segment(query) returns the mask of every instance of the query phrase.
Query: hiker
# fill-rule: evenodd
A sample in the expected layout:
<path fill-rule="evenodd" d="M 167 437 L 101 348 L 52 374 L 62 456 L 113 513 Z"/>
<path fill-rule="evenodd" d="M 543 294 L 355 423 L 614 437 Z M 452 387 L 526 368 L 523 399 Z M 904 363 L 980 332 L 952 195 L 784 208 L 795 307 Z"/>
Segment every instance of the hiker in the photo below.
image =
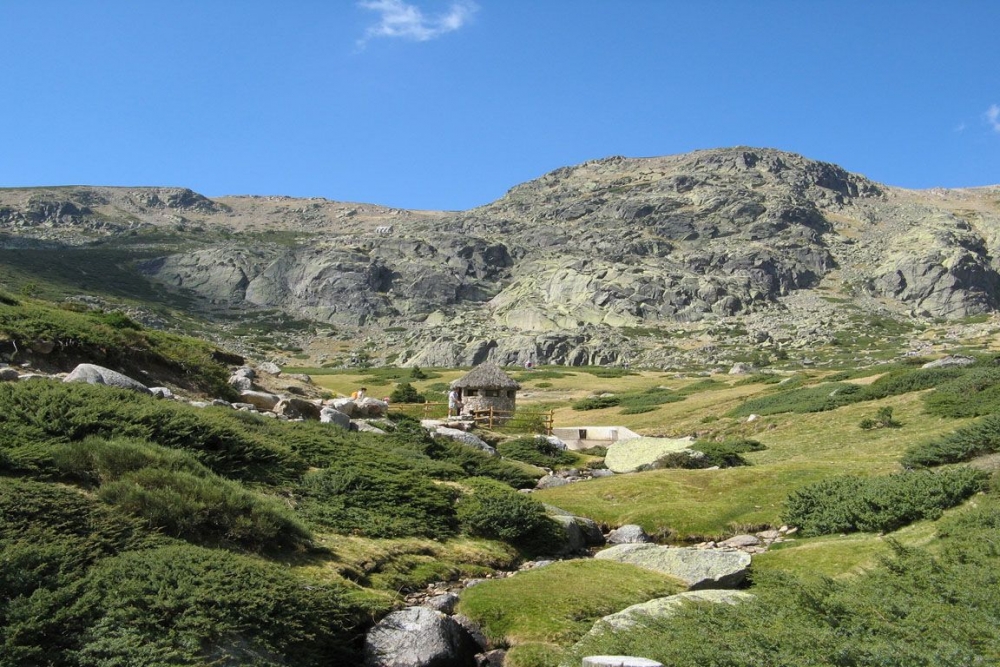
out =
<path fill-rule="evenodd" d="M 351 400 L 361 400 L 365 398 L 366 392 L 366 387 L 360 387 L 360 389 L 356 391 L 351 394 Z"/>
<path fill-rule="evenodd" d="M 456 416 L 460 415 L 463 405 L 460 399 L 458 389 L 451 389 L 448 395 L 448 417 Z"/>

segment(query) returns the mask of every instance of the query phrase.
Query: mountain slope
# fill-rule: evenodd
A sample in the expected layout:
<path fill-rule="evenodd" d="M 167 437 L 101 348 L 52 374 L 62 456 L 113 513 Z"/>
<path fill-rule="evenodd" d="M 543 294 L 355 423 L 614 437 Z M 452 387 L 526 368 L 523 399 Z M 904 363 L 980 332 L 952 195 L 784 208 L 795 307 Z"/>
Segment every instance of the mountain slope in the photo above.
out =
<path fill-rule="evenodd" d="M 0 191 L 0 232 L 4 246 L 130 242 L 145 254 L 130 256 L 139 272 L 162 287 L 195 298 L 195 308 L 204 315 L 271 310 L 329 325 L 390 361 L 426 365 L 473 364 L 489 358 L 504 363 L 643 363 L 669 365 L 691 345 L 664 346 L 664 336 L 698 334 L 710 348 L 720 329 L 748 331 L 752 341 L 773 348 L 818 346 L 867 317 L 895 318 L 910 326 L 936 318 L 957 319 L 997 310 L 1000 279 L 995 261 L 1000 241 L 1000 188 L 910 191 L 878 184 L 836 166 L 773 149 L 731 148 L 652 158 L 609 158 L 561 169 L 514 188 L 493 204 L 463 212 L 416 212 L 367 205 L 272 197 L 205 198 L 188 190 L 161 188 L 48 188 Z M 323 346 L 305 347 L 323 356 Z"/>

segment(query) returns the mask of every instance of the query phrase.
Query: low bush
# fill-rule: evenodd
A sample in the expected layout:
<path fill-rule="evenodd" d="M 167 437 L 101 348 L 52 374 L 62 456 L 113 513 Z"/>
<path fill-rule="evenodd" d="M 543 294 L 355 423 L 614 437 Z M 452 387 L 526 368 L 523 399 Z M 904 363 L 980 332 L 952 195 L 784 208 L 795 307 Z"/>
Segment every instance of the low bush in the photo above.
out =
<path fill-rule="evenodd" d="M 1000 368 L 992 367 L 974 367 L 954 379 L 939 386 L 924 399 L 926 411 L 932 415 L 955 418 L 974 417 L 1000 412 Z"/>
<path fill-rule="evenodd" d="M 610 395 L 608 396 L 597 396 L 581 399 L 572 403 L 572 409 L 579 411 L 585 411 L 608 408 L 618 406 L 622 400 L 617 396 Z"/>
<path fill-rule="evenodd" d="M 807 486 L 792 493 L 786 501 L 783 519 L 786 523 L 799 527 L 804 536 L 856 532 L 889 532 L 921 519 L 937 519 L 944 509 L 954 506 L 983 488 L 988 477 L 987 473 L 966 467 L 961 467 L 934 472 L 911 472 L 868 478 L 845 476 L 828 479 Z"/>
<path fill-rule="evenodd" d="M 265 424 L 263 418 L 223 408 L 199 410 L 179 403 L 162 401 L 136 392 L 89 384 L 36 381 L 32 383 L 7 383 L 0 385 L 0 448 L 6 448 L 15 465 L 27 471 L 44 469 L 52 464 L 32 450 L 40 442 L 76 442 L 92 436 L 104 438 L 132 438 L 191 452 L 199 461 L 217 474 L 238 480 L 279 484 L 295 478 L 306 468 L 302 461 L 282 445 L 280 437 L 259 437 L 263 434 L 277 433 L 277 424 Z"/>
<path fill-rule="evenodd" d="M 532 540 L 533 535 L 544 528 L 548 520 L 543 505 L 526 494 L 520 493 L 493 480 L 482 478 L 471 478 L 465 482 L 470 492 L 461 497 L 455 505 L 458 519 L 463 529 L 471 535 L 507 541 L 516 545 L 522 545 Z"/>
<path fill-rule="evenodd" d="M 565 449 L 561 449 L 544 438 L 524 437 L 510 440 L 499 443 L 496 448 L 498 453 L 505 457 L 538 466 L 553 468 L 559 466 L 572 466 L 578 461 L 578 457 Z"/>
<path fill-rule="evenodd" d="M 457 522 L 453 505 L 456 493 L 452 487 L 435 484 L 428 478 L 410 471 L 400 471 L 374 465 L 360 467 L 349 465 L 340 465 L 306 474 L 300 488 L 305 496 L 301 506 L 302 513 L 313 522 L 340 533 L 382 538 L 416 536 L 444 539 L 455 534 Z"/>
<path fill-rule="evenodd" d="M 426 397 L 422 395 L 408 382 L 405 381 L 398 384 L 396 388 L 390 394 L 389 399 L 391 403 L 426 403 Z"/>
<path fill-rule="evenodd" d="M 901 462 L 905 467 L 929 467 L 967 461 L 979 456 L 1000 452 L 1000 413 L 985 417 L 942 438 L 913 445 L 904 453 Z"/>
<path fill-rule="evenodd" d="M 286 509 L 274 501 L 244 489 L 238 484 L 213 475 L 201 476 L 182 471 L 146 468 L 125 474 L 119 480 L 103 485 L 97 493 L 102 500 L 146 521 L 150 528 L 191 542 L 213 546 L 234 547 L 254 551 L 290 549 L 306 546 L 311 538 L 305 527 Z"/>
<path fill-rule="evenodd" d="M 185 545 L 131 552 L 103 560 L 74 585 L 53 595 L 18 599 L 12 607 L 11 625 L 4 629 L 1 666 L 44 664 L 59 667 L 96 667 L 100 665 L 181 665 L 242 664 L 268 667 L 292 664 L 310 666 L 360 663 L 354 640 L 358 627 L 364 624 L 377 605 L 344 586 L 305 581 L 289 573 L 285 567 L 227 553 Z"/>
<path fill-rule="evenodd" d="M 705 467 L 717 466 L 721 468 L 751 465 L 748 461 L 741 456 L 745 453 L 767 450 L 765 445 L 753 439 L 740 438 L 720 441 L 712 441 L 698 440 L 692 446 L 693 450 L 701 452 L 704 456 L 704 460 L 709 464 Z"/>
<path fill-rule="evenodd" d="M 836 382 L 798 388 L 779 388 L 778 392 L 747 400 L 727 414 L 733 417 L 745 417 L 751 414 L 768 415 L 787 412 L 802 413 L 828 411 L 846 405 L 924 390 L 942 385 L 969 371 L 961 368 L 947 367 L 926 369 L 900 368 L 890 371 L 867 386 Z"/>

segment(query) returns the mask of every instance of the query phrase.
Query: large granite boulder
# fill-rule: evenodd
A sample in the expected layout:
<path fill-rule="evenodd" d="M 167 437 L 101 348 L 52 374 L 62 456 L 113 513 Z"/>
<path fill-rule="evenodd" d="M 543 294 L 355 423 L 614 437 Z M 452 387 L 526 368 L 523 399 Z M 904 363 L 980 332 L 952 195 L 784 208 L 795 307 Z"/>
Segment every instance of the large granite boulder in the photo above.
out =
<path fill-rule="evenodd" d="M 356 416 L 357 406 L 354 399 L 344 397 L 340 398 L 337 398 L 327 402 L 327 405 L 353 418 Z"/>
<path fill-rule="evenodd" d="M 149 393 L 148 387 L 121 373 L 93 364 L 80 364 L 62 380 L 67 383 L 80 382 L 105 385 L 118 388 L 128 389 L 144 393 Z"/>
<path fill-rule="evenodd" d="M 349 431 L 351 427 L 351 418 L 347 415 L 335 409 L 329 407 L 325 407 L 320 410 L 320 421 L 323 423 L 329 423 L 342 428 Z"/>
<path fill-rule="evenodd" d="M 653 541 L 641 526 L 633 524 L 626 524 L 609 532 L 606 538 L 608 543 L 613 544 L 650 543 Z"/>
<path fill-rule="evenodd" d="M 629 630 L 644 619 L 651 618 L 659 619 L 672 617 L 687 603 L 719 603 L 734 604 L 754 598 L 752 594 L 742 591 L 723 589 L 689 591 L 633 605 L 623 610 L 599 619 L 590 630 L 591 635 L 607 632 L 617 632 Z"/>
<path fill-rule="evenodd" d="M 668 438 L 641 437 L 614 442 L 607 450 L 605 461 L 606 467 L 615 473 L 622 473 L 635 472 L 653 463 L 662 456 L 670 453 L 688 450 L 693 442 L 692 438 L 680 438 L 676 439 Z"/>
<path fill-rule="evenodd" d="M 240 391 L 241 402 L 253 405 L 257 410 L 264 411 L 273 411 L 278 403 L 281 399 L 278 395 L 268 392 L 249 390 Z"/>
<path fill-rule="evenodd" d="M 275 405 L 273 411 L 277 414 L 293 419 L 320 420 L 320 408 L 316 403 L 297 397 L 289 397 L 283 398 Z"/>
<path fill-rule="evenodd" d="M 496 450 L 482 439 L 470 433 L 457 429 L 445 427 L 437 427 L 432 435 L 444 437 L 464 444 L 492 455 L 496 455 Z"/>
<path fill-rule="evenodd" d="M 381 400 L 369 397 L 364 398 L 356 401 L 356 408 L 352 417 L 359 418 L 375 418 L 386 417 L 388 410 L 388 403 Z"/>
<path fill-rule="evenodd" d="M 620 544 L 597 553 L 595 558 L 627 563 L 668 574 L 684 581 L 691 590 L 738 587 L 745 579 L 751 565 L 751 556 L 741 551 L 682 548 L 660 546 L 653 544 Z"/>
<path fill-rule="evenodd" d="M 365 667 L 475 667 L 478 647 L 475 641 L 459 623 L 443 613 L 424 607 L 409 607 L 389 614 L 370 630 L 365 641 Z"/>

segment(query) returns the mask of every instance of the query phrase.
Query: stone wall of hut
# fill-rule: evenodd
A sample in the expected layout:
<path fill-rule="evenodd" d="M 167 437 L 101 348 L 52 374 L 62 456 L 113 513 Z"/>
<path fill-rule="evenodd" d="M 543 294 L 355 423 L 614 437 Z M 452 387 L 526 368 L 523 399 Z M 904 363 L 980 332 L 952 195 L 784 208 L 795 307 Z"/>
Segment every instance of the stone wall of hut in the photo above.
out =
<path fill-rule="evenodd" d="M 486 411 L 492 407 L 495 412 L 501 412 L 514 413 L 516 405 L 516 390 L 512 388 L 508 389 L 481 389 L 470 388 L 462 390 L 463 413 L 470 413 L 481 410 Z"/>

